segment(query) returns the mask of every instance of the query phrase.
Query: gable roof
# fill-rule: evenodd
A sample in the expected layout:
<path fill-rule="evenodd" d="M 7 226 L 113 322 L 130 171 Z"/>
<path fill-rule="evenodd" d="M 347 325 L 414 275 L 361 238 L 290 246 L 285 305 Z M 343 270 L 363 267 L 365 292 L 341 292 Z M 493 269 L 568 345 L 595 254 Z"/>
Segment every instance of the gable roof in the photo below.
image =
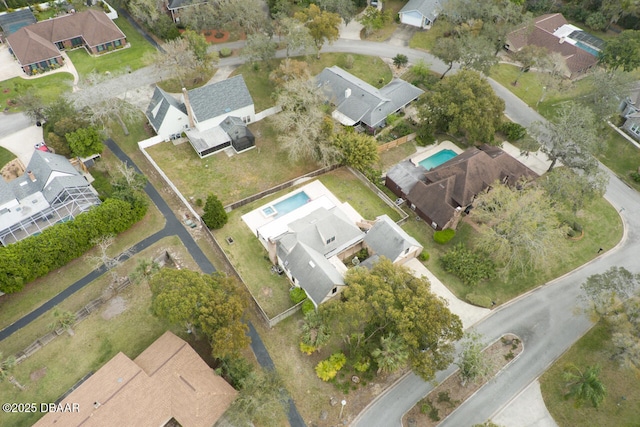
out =
<path fill-rule="evenodd" d="M 399 13 L 407 13 L 412 11 L 416 11 L 425 17 L 426 17 L 432 22 L 436 19 L 439 14 L 441 9 L 441 5 L 439 0 L 411 0 L 401 9 L 400 9 Z"/>
<path fill-rule="evenodd" d="M 26 65 L 46 60 L 61 55 L 53 43 L 64 41 L 81 36 L 87 44 L 92 47 L 116 40 L 125 38 L 124 34 L 111 20 L 104 12 L 91 9 L 85 11 L 46 20 L 24 27 L 7 37 L 7 41 L 22 65 Z M 49 48 L 45 49 L 41 45 L 48 44 Z M 56 55 L 51 55 L 55 51 Z"/>
<path fill-rule="evenodd" d="M 145 113 L 154 130 L 155 130 L 157 134 L 170 108 L 175 108 L 186 116 L 187 112 L 184 104 L 177 101 L 174 97 L 163 91 L 160 87 L 156 86 L 150 103 Z"/>
<path fill-rule="evenodd" d="M 365 235 L 364 241 L 372 250 L 376 255 L 385 257 L 393 262 L 408 249 L 412 247 L 418 247 L 422 248 L 421 244 L 408 234 L 386 214 L 378 217 L 372 228 Z"/>
<path fill-rule="evenodd" d="M 237 392 L 211 369 L 186 342 L 170 332 L 166 332 L 133 361 L 120 352 L 59 403 L 63 405 L 77 403 L 80 411 L 63 413 L 48 412 L 34 426 L 112 426 L 116 425 L 155 426 L 163 425 L 172 418 L 183 426 L 208 427 L 216 422 L 235 398 Z"/>
<path fill-rule="evenodd" d="M 377 126 L 390 114 L 398 110 L 419 97 L 424 91 L 400 79 L 395 79 L 382 88 L 378 89 L 349 73 L 337 66 L 333 66 L 323 70 L 316 78 L 319 87 L 321 87 L 325 95 L 336 107 L 336 112 L 340 115 L 338 119 L 345 125 L 353 125 L 361 121 L 371 127 Z"/>
<path fill-rule="evenodd" d="M 217 117 L 251 105 L 254 103 L 242 75 L 238 75 L 225 80 L 193 89 L 188 92 L 189 101 L 195 117 L 198 122 L 203 122 L 209 119 Z"/>
<path fill-rule="evenodd" d="M 406 198 L 421 211 L 440 226 L 445 225 L 452 217 L 457 207 L 465 207 L 471 204 L 475 196 L 498 180 L 514 186 L 521 177 L 529 179 L 537 178 L 537 174 L 498 147 L 486 145 L 478 147 L 473 147 L 439 166 L 425 173 L 425 181 L 416 183 Z"/>
<path fill-rule="evenodd" d="M 566 65 L 571 74 L 582 71 L 596 64 L 598 58 L 574 43 L 587 43 L 587 39 L 600 40 L 595 37 L 589 35 L 580 29 L 569 24 L 561 13 L 546 14 L 536 18 L 531 25 L 525 25 L 509 33 L 507 37 L 510 50 L 517 52 L 526 45 L 534 45 L 545 48 L 550 52 L 557 52 L 565 59 Z"/>

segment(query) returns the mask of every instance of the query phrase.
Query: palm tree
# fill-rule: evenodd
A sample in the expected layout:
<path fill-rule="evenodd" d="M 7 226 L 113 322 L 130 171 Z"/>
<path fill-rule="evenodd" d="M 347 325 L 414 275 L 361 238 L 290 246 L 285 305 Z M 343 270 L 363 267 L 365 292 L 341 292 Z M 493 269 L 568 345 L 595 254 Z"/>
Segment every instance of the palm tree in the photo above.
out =
<path fill-rule="evenodd" d="M 567 384 L 569 391 L 565 394 L 565 398 L 575 397 L 576 401 L 576 406 L 579 407 L 586 401 L 590 401 L 594 407 L 598 407 L 603 401 L 607 393 L 605 387 L 598 377 L 602 368 L 599 365 L 589 366 L 582 372 L 575 364 L 569 364 L 565 369 L 563 377 Z"/>
<path fill-rule="evenodd" d="M 396 336 L 394 333 L 390 333 L 387 337 L 382 336 L 380 341 L 381 345 L 380 347 L 372 351 L 372 355 L 378 366 L 378 372 L 382 372 L 391 373 L 396 371 L 406 365 L 408 360 L 409 355 L 407 347 L 400 337 Z"/>
<path fill-rule="evenodd" d="M 0 353 L 0 382 L 1 382 L 8 378 L 10 375 L 11 370 L 15 367 L 16 363 L 15 358 L 11 356 L 4 359 L 1 351 Z"/>

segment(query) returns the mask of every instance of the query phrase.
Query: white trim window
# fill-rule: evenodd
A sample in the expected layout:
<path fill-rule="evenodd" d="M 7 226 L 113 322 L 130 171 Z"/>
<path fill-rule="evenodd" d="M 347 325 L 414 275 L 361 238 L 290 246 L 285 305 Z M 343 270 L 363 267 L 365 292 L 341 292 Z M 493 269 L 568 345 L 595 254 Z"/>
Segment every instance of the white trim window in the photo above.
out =
<path fill-rule="evenodd" d="M 636 123 L 638 122 L 634 123 L 629 127 L 630 132 L 638 136 L 640 136 L 640 123 Z"/>

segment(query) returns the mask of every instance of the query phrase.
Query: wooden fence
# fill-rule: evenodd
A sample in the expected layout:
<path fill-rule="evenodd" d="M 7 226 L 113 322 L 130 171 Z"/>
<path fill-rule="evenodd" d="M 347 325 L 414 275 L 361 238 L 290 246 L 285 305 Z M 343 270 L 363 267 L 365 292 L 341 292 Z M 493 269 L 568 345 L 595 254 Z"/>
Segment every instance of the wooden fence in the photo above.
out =
<path fill-rule="evenodd" d="M 379 153 L 385 151 L 403 144 L 416 138 L 416 133 L 411 133 L 411 134 L 404 136 L 384 144 L 378 146 L 377 149 Z"/>
<path fill-rule="evenodd" d="M 379 198 L 394 210 L 400 215 L 400 219 L 396 223 L 400 225 L 404 224 L 409 216 L 407 213 L 398 206 L 381 190 L 368 179 L 360 172 L 350 167 L 347 167 L 350 171 L 353 174 L 364 184 L 372 191 L 377 194 Z"/>

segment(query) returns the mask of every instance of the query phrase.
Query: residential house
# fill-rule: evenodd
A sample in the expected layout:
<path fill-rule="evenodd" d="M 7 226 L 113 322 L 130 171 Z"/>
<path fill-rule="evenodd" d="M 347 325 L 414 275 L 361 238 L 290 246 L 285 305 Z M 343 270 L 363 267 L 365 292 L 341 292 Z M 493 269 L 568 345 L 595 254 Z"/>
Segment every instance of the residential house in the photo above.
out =
<path fill-rule="evenodd" d="M 208 0 L 167 0 L 166 7 L 170 14 L 174 22 L 179 23 L 180 21 L 180 13 L 183 9 L 200 4 L 206 3 Z"/>
<path fill-rule="evenodd" d="M 385 178 L 385 184 L 394 194 L 406 200 L 412 210 L 435 229 L 455 228 L 463 210 L 469 209 L 476 196 L 497 181 L 510 185 L 515 185 L 523 178 L 528 180 L 536 178 L 537 174 L 498 147 L 486 145 L 470 148 L 461 154 L 433 169 L 427 171 L 421 166 L 413 166 L 413 173 L 407 172 L 412 166 L 406 161 L 391 169 Z"/>
<path fill-rule="evenodd" d="M 409 0 L 405 6 L 399 11 L 399 17 L 401 23 L 424 29 L 430 29 L 442 9 L 441 4 L 439 0 Z"/>
<path fill-rule="evenodd" d="M 407 233 L 387 215 L 383 215 L 378 217 L 371 228 L 367 232 L 364 238 L 364 247 L 369 251 L 369 258 L 359 265 L 368 266 L 372 266 L 382 257 L 389 259 L 392 263 L 401 265 L 410 260 L 418 256 L 423 250 L 423 246 L 415 239 Z"/>
<path fill-rule="evenodd" d="M 114 49 L 120 48 L 126 45 L 126 36 L 111 20 L 103 11 L 90 9 L 84 12 L 74 13 L 43 21 L 23 27 L 7 37 L 7 42 L 11 52 L 18 61 L 24 72 L 30 75 L 63 65 L 64 61 L 60 51 L 64 49 L 83 47 L 91 54 L 101 54 Z"/>
<path fill-rule="evenodd" d="M 598 62 L 598 55 L 604 46 L 604 41 L 567 22 L 561 13 L 543 15 L 534 19 L 533 23 L 522 26 L 507 35 L 506 49 L 511 52 L 517 52 L 527 45 L 535 45 L 547 49 L 550 54 L 554 53 L 559 54 L 563 61 L 563 74 L 569 78 L 574 78 L 584 74 Z"/>
<path fill-rule="evenodd" d="M 327 99 L 335 108 L 331 116 L 345 126 L 351 126 L 364 125 L 369 132 L 375 132 L 386 125 L 386 117 L 390 114 L 398 112 L 417 99 L 424 91 L 400 79 L 395 78 L 389 83 L 380 89 L 374 87 L 337 66 L 333 66 L 323 70 L 316 78 L 319 87 L 321 87 Z"/>
<path fill-rule="evenodd" d="M 632 137 L 640 142 L 640 85 L 631 90 L 629 94 L 621 104 L 620 107 L 621 115 L 625 120 L 621 127 L 625 131 Z"/>
<path fill-rule="evenodd" d="M 77 409 L 66 412 L 48 412 L 34 425 L 38 427 L 51 426 L 82 427 L 117 426 L 156 427 L 161 426 L 208 427 L 213 426 L 235 399 L 237 392 L 222 378 L 215 373 L 185 341 L 170 332 L 166 332 L 137 357 L 133 361 L 121 351 L 59 402 L 62 408 Z"/>
<path fill-rule="evenodd" d="M 57 223 L 67 221 L 101 203 L 97 193 L 91 186 L 85 177 L 63 156 L 37 150 L 35 150 L 24 175 L 9 182 L 0 179 L 0 244 L 5 245 L 18 241 L 35 234 L 39 234 L 43 230 Z"/>
<path fill-rule="evenodd" d="M 184 132 L 197 154 L 202 158 L 216 153 L 231 146 L 238 153 L 254 147 L 256 140 L 246 125 L 255 120 L 255 110 L 254 103 L 242 76 L 238 75 L 225 80 L 188 91 L 184 88 L 180 101 L 156 87 L 154 94 L 146 112 L 149 122 L 158 135 L 173 139 Z"/>

